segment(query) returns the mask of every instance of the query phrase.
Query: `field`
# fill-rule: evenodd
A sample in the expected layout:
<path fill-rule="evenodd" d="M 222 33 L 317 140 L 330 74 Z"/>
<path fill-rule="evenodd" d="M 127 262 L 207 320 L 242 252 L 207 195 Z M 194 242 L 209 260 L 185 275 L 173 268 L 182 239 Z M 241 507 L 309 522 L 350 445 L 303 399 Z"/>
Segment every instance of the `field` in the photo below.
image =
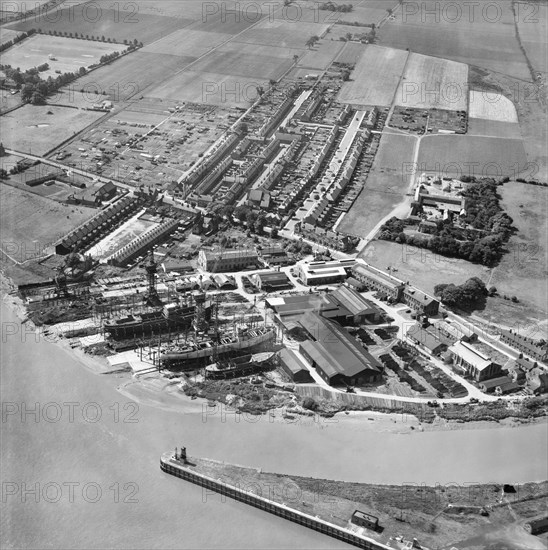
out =
<path fill-rule="evenodd" d="M 144 47 L 142 51 L 158 54 L 178 55 L 184 57 L 200 57 L 221 44 L 231 39 L 232 35 L 219 32 L 208 32 L 200 30 L 182 29 L 173 32 L 166 36 L 149 45 Z"/>
<path fill-rule="evenodd" d="M 335 61 L 339 63 L 357 64 L 361 56 L 363 55 L 367 48 L 367 45 L 361 43 L 355 42 L 347 42 L 342 50 L 336 58 Z"/>
<path fill-rule="evenodd" d="M 91 217 L 96 213 L 95 209 L 60 204 L 52 200 L 1 184 L 0 189 L 0 229 L 2 236 L 3 250 L 11 256 L 13 260 L 20 262 L 28 259 L 33 252 L 40 254 L 47 250 L 59 238 Z"/>
<path fill-rule="evenodd" d="M 400 204 L 404 203 L 406 193 L 409 186 L 409 175 L 405 162 L 411 163 L 416 140 L 410 136 L 384 133 L 381 139 L 380 146 L 369 174 L 364 188 L 338 227 L 339 231 L 364 238 L 371 231 Z"/>
<path fill-rule="evenodd" d="M 2 134 L 1 139 L 5 147 L 38 155 L 43 155 L 74 134 L 101 118 L 105 114 L 98 112 L 52 106 L 33 106 L 28 104 L 18 109 L 2 116 Z"/>
<path fill-rule="evenodd" d="M 546 282 L 548 275 L 548 261 L 546 235 L 548 234 L 548 189 L 541 187 L 512 182 L 504 185 L 501 190 L 504 208 L 513 219 L 518 231 L 511 239 L 509 243 L 509 253 L 502 260 L 500 265 L 494 269 L 493 276 L 491 281 L 500 291 L 528 301 L 543 309 L 548 313 L 548 288 Z"/>
<path fill-rule="evenodd" d="M 445 58 L 464 63 L 475 65 L 523 79 L 530 80 L 530 74 L 524 57 L 520 49 L 515 35 L 514 20 L 511 8 L 511 0 L 499 0 L 489 8 L 483 8 L 482 3 L 477 4 L 473 13 L 469 3 L 464 0 L 446 3 L 432 0 L 422 2 L 408 1 L 394 13 L 396 19 L 383 25 L 378 34 L 380 44 L 403 49 L 408 48 L 413 52 Z"/>
<path fill-rule="evenodd" d="M 240 77 L 250 77 L 259 80 L 279 79 L 293 64 L 292 58 L 288 56 L 285 59 L 268 55 L 253 54 L 240 51 L 236 45 L 231 44 L 230 50 L 224 50 L 218 49 L 206 55 L 194 63 L 192 67 L 192 71 L 203 73 L 215 73 Z"/>
<path fill-rule="evenodd" d="M 322 40 L 310 50 L 305 50 L 305 54 L 299 62 L 299 67 L 322 70 L 327 69 L 337 56 L 344 44 L 342 42 L 328 41 Z"/>
<path fill-rule="evenodd" d="M 536 2 L 516 2 L 516 10 L 518 14 L 517 20 L 522 44 L 531 63 L 535 71 L 548 73 L 548 61 L 547 57 L 548 37 L 548 7 L 546 3 Z"/>
<path fill-rule="evenodd" d="M 90 102 L 95 102 L 94 93 L 96 89 L 101 94 L 106 91 L 106 96 L 101 99 L 109 99 L 115 103 L 124 102 L 133 97 L 143 93 L 150 85 L 156 85 L 191 63 L 195 59 L 172 55 L 156 54 L 137 51 L 100 68 L 77 80 L 71 87 L 76 95 L 83 93 Z"/>
<path fill-rule="evenodd" d="M 34 35 L 2 52 L 2 63 L 14 67 L 18 67 L 23 71 L 35 67 L 44 63 L 48 63 L 49 69 L 39 74 L 44 79 L 56 76 L 56 70 L 62 73 L 77 72 L 80 67 L 87 67 L 92 64 L 98 64 L 101 56 L 112 53 L 116 51 L 120 52 L 128 47 L 122 44 L 114 44 L 70 38 L 44 35 Z M 51 54 L 56 60 L 49 59 Z"/>
<path fill-rule="evenodd" d="M 536 84 L 524 83 L 516 79 L 502 74 L 479 70 L 478 68 L 472 68 L 470 74 L 475 88 L 490 90 L 497 90 L 512 100 L 516 108 L 518 115 L 520 132 L 523 138 L 523 143 L 529 163 L 529 170 L 526 178 L 531 179 L 535 178 L 540 181 L 548 181 L 548 156 L 546 145 L 548 138 L 547 134 L 545 97 L 542 96 L 542 91 Z"/>
<path fill-rule="evenodd" d="M 495 121 L 514 123 L 518 122 L 517 112 L 514 105 L 511 100 L 500 94 L 487 93 L 479 91 L 470 91 L 469 108 L 469 117 L 484 119 Z"/>
<path fill-rule="evenodd" d="M 418 160 L 420 171 L 433 171 L 454 176 L 471 173 L 481 176 L 504 176 L 515 177 L 520 172 L 527 169 L 527 159 L 522 140 L 516 139 L 456 135 L 430 135 L 422 139 Z"/>
<path fill-rule="evenodd" d="M 468 69 L 467 65 L 444 59 L 411 53 L 408 59 L 404 75 L 400 83 L 396 97 L 396 104 L 404 107 L 424 109 L 467 110 L 468 96 Z"/>
<path fill-rule="evenodd" d="M 349 81 L 344 83 L 338 97 L 338 101 L 345 103 L 364 105 L 375 105 L 385 107 L 391 105 L 409 54 L 406 51 L 372 45 L 368 45 L 364 53 L 358 61 Z"/>
<path fill-rule="evenodd" d="M 113 4 L 104 2 L 101 7 L 95 2 L 87 2 L 62 9 L 55 13 L 55 17 L 42 17 L 39 21 L 39 26 L 43 32 L 47 33 L 50 31 L 60 33 L 69 32 L 92 36 L 109 38 L 121 43 L 125 40 L 132 41 L 136 39 L 144 44 L 148 44 L 178 29 L 185 27 L 193 22 L 192 18 L 188 19 L 143 14 L 136 10 L 120 13 L 119 9 L 112 9 Z M 27 31 L 38 26 L 34 18 L 9 24 L 8 28 L 17 31 Z M 135 2 L 129 6 L 138 7 Z"/>
<path fill-rule="evenodd" d="M 483 136 L 503 138 L 510 138 L 521 139 L 521 133 L 519 124 L 515 123 L 495 121 L 478 118 L 468 118 L 468 136 Z"/>
<path fill-rule="evenodd" d="M 21 98 L 20 93 L 15 94 L 11 94 L 11 92 L 7 90 L 0 89 L 0 102 L 1 100 L 0 110 L 3 111 L 15 107 L 21 103 Z"/>
<path fill-rule="evenodd" d="M 370 243 L 360 255 L 365 261 L 380 269 L 385 270 L 389 266 L 396 268 L 395 276 L 399 279 L 416 285 L 421 289 L 432 294 L 436 285 L 444 282 L 449 283 L 461 284 L 471 277 L 476 276 L 487 282 L 489 278 L 489 269 L 483 266 L 467 262 L 463 260 L 435 255 L 431 251 L 387 241 L 377 240 Z"/>
<path fill-rule="evenodd" d="M 3 44 L 11 40 L 21 33 L 8 29 L 6 29 L 2 28 L 0 39 L 0 44 Z"/>
<path fill-rule="evenodd" d="M 233 107 L 246 108 L 258 98 L 257 86 L 267 87 L 269 80 L 246 77 L 233 76 L 216 73 L 201 73 L 189 70 L 181 72 L 166 82 L 148 92 L 145 96 L 164 100 L 171 99 L 180 101 L 221 105 L 225 107 Z"/>
<path fill-rule="evenodd" d="M 305 43 L 311 36 L 316 35 L 321 38 L 327 30 L 329 25 L 304 21 L 294 22 L 272 18 L 266 18 L 257 24 L 239 35 L 237 41 L 252 44 L 266 45 L 274 47 L 293 48 L 306 48 Z M 227 32 L 224 27 L 218 29 Z"/>
<path fill-rule="evenodd" d="M 374 24 L 378 26 L 381 21 L 388 16 L 387 9 L 397 7 L 397 2 L 392 0 L 369 0 L 366 2 L 359 2 L 350 13 L 342 13 L 340 16 L 340 21 L 347 21 L 352 23 L 357 22 L 363 24 Z M 358 26 L 356 30 L 360 30 Z M 349 3 L 345 1 L 344 3 Z"/>

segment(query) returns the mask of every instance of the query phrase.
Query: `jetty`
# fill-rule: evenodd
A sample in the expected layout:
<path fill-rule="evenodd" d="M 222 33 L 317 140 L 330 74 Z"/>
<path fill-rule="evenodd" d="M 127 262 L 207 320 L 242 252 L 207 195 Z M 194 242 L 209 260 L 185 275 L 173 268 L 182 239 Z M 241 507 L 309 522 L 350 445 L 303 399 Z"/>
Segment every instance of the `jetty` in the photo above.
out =
<path fill-rule="evenodd" d="M 247 486 L 232 478 L 229 482 L 222 478 L 223 472 L 231 466 L 217 461 L 186 456 L 186 448 L 182 447 L 180 452 L 169 452 L 162 455 L 160 462 L 160 467 L 162 471 L 195 484 L 226 497 L 242 502 L 342 541 L 354 546 L 367 550 L 394 550 L 394 546 L 389 546 L 365 534 L 367 531 L 374 533 L 379 527 L 374 518 L 368 514 L 358 513 L 352 519 L 357 522 L 348 521 L 348 526 L 340 526 L 319 517 L 311 515 L 273 499 L 277 491 L 273 490 L 268 491 L 269 498 L 263 495 L 263 488 L 252 482 Z M 287 490 L 282 490 L 286 495 L 286 500 L 292 500 Z M 369 527 L 365 527 L 366 522 Z"/>

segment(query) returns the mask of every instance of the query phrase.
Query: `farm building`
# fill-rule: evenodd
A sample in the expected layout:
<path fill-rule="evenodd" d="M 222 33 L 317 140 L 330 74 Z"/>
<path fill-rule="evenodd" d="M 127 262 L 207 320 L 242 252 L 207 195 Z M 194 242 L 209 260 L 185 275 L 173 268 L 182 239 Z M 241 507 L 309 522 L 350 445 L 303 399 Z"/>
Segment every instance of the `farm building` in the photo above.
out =
<path fill-rule="evenodd" d="M 249 267 L 255 267 L 258 262 L 258 253 L 254 250 L 240 249 L 234 250 L 224 250 L 217 252 L 213 252 L 201 250 L 198 257 L 198 265 L 202 270 L 216 273 L 219 272 L 236 271 L 245 269 Z"/>
<path fill-rule="evenodd" d="M 323 318 L 317 312 L 308 312 L 298 320 L 310 339 L 300 343 L 300 352 L 327 383 L 333 386 L 359 385 L 380 380 L 383 366 L 370 354 L 366 351 L 358 341 L 343 328 L 333 322 Z"/>
<path fill-rule="evenodd" d="M 454 365 L 466 375 L 470 376 L 478 382 L 501 375 L 501 366 L 495 363 L 488 357 L 470 345 L 464 342 L 458 342 L 447 350 L 451 353 Z"/>
<path fill-rule="evenodd" d="M 307 367 L 297 355 L 291 349 L 283 348 L 278 355 L 281 369 L 291 378 L 291 380 L 297 383 L 305 383 L 314 382 Z"/>

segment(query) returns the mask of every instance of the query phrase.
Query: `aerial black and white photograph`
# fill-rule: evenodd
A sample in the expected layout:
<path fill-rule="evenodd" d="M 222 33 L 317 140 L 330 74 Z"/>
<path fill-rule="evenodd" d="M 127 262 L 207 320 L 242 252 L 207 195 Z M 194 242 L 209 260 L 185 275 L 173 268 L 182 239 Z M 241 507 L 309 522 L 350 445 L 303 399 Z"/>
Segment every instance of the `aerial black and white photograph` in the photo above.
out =
<path fill-rule="evenodd" d="M 0 397 L 0 550 L 548 550 L 548 0 L 0 0 Z"/>

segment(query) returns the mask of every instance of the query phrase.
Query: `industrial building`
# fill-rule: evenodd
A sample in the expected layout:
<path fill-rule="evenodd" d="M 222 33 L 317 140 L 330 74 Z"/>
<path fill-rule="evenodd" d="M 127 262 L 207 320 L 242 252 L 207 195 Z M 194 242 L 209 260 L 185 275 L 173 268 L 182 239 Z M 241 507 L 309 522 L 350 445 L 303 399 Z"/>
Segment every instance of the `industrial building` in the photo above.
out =
<path fill-rule="evenodd" d="M 263 291 L 273 291 L 290 287 L 292 286 L 288 277 L 283 271 L 270 271 L 268 272 L 257 273 L 251 276 L 252 283 L 258 288 Z"/>
<path fill-rule="evenodd" d="M 309 263 L 299 264 L 297 267 L 297 275 L 304 284 L 309 286 L 325 284 L 330 284 L 339 283 L 345 281 L 348 276 L 348 272 L 354 264 L 356 260 L 343 260 L 339 261 L 336 260 L 332 261 L 314 261 Z"/>
<path fill-rule="evenodd" d="M 469 376 L 479 382 L 500 375 L 502 370 L 500 365 L 497 364 L 488 357 L 467 343 L 459 341 L 449 348 L 454 365 L 465 375 Z"/>
<path fill-rule="evenodd" d="M 362 263 L 356 263 L 352 270 L 353 277 L 371 289 L 387 295 L 392 301 L 397 302 L 401 301 L 404 288 L 404 283 L 373 267 Z"/>
<path fill-rule="evenodd" d="M 316 312 L 310 311 L 303 315 L 299 321 L 310 339 L 300 343 L 300 352 L 310 364 L 327 383 L 333 386 L 350 386 L 366 384 L 380 380 L 382 375 L 382 366 L 379 361 L 366 351 L 360 343 L 347 331 L 336 323 L 325 319 Z"/>
<path fill-rule="evenodd" d="M 280 364 L 280 368 L 288 375 L 293 382 L 300 383 L 310 383 L 314 381 L 308 369 L 295 352 L 287 348 L 282 348 L 279 353 L 278 356 Z"/>
<path fill-rule="evenodd" d="M 424 328 L 418 323 L 416 323 L 407 330 L 406 336 L 416 345 L 423 348 L 433 355 L 438 355 L 448 349 L 448 345 L 437 338 L 430 332 Z"/>
<path fill-rule="evenodd" d="M 258 263 L 258 255 L 255 250 L 245 249 L 237 249 L 235 250 L 223 250 L 216 252 L 201 250 L 198 257 L 198 265 L 201 270 L 215 273 L 220 272 L 237 271 L 256 267 Z"/>

